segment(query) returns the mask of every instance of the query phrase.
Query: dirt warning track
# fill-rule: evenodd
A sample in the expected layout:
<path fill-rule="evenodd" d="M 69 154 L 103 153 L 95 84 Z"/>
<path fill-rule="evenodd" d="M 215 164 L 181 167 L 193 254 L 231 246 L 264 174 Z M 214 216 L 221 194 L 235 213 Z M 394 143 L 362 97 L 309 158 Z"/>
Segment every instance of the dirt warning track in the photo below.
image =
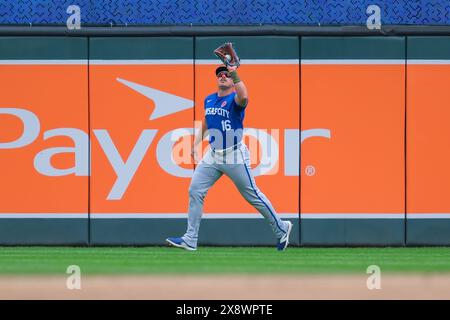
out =
<path fill-rule="evenodd" d="M 215 275 L 201 276 L 158 275 L 150 276 L 86 276 L 82 277 L 80 290 L 68 290 L 66 284 L 67 278 L 63 277 L 43 276 L 22 276 L 0 277 L 0 299 L 144 299 L 173 300 L 198 299 L 229 299 L 233 300 L 248 299 L 265 299 L 269 300 L 288 299 L 437 299 L 450 299 L 450 275 L 412 275 L 384 275 L 381 280 L 381 289 L 369 290 L 366 285 L 367 277 L 354 275 L 266 276 L 262 275 L 252 276 Z"/>

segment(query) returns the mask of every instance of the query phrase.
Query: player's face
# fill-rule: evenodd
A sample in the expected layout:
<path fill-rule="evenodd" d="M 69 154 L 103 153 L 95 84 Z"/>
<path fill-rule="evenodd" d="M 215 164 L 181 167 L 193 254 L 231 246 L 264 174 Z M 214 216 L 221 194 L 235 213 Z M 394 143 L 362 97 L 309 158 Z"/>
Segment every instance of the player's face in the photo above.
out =
<path fill-rule="evenodd" d="M 217 80 L 219 88 L 223 89 L 227 89 L 232 87 L 233 86 L 233 82 L 230 74 L 228 73 L 230 72 L 222 71 L 217 76 Z"/>

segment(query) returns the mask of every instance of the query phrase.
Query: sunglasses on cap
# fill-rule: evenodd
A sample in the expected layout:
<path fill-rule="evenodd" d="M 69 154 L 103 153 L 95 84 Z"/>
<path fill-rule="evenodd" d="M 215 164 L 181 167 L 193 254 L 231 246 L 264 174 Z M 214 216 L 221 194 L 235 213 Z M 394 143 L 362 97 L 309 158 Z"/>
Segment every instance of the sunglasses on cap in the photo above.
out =
<path fill-rule="evenodd" d="M 225 71 L 222 71 L 218 73 L 217 76 L 219 78 L 223 77 L 221 76 L 224 75 L 226 76 L 224 77 L 230 78 L 231 76 L 229 72 Z"/>

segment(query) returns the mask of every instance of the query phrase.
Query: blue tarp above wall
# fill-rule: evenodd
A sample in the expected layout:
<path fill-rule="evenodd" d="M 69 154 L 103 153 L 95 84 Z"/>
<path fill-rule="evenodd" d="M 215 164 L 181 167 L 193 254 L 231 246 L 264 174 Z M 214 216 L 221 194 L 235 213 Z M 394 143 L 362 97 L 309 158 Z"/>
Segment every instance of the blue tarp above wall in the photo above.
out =
<path fill-rule="evenodd" d="M 81 9 L 82 24 L 89 25 L 196 25 L 226 24 L 241 25 L 277 24 L 330 25 L 364 25 L 369 15 L 366 11 L 369 5 L 378 5 L 381 9 L 381 23 L 387 25 L 450 25 L 450 1 L 444 0 L 335 0 L 246 0 L 239 1 L 198 0 L 0 0 L 0 24 L 53 24 L 64 25 L 69 15 L 66 11 L 70 5 L 78 5 Z"/>

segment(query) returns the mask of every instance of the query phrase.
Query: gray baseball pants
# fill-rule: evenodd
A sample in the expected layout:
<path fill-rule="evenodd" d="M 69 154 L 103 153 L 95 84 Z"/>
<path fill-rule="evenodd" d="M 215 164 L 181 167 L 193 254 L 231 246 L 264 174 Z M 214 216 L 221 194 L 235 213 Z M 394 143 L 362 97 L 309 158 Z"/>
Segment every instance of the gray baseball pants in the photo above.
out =
<path fill-rule="evenodd" d="M 189 189 L 189 204 L 188 225 L 187 230 L 182 239 L 190 246 L 197 247 L 198 236 L 203 210 L 204 199 L 208 191 L 223 174 L 227 175 L 234 183 L 244 198 L 261 213 L 272 228 L 274 233 L 278 239 L 285 235 L 288 227 L 287 222 L 282 221 L 278 216 L 272 205 L 265 195 L 259 190 L 256 184 L 250 168 L 250 160 L 249 151 L 247 147 L 244 143 L 240 143 L 239 147 L 235 150 L 231 150 L 223 152 L 208 150 L 204 157 L 197 166 L 194 172 Z"/>

